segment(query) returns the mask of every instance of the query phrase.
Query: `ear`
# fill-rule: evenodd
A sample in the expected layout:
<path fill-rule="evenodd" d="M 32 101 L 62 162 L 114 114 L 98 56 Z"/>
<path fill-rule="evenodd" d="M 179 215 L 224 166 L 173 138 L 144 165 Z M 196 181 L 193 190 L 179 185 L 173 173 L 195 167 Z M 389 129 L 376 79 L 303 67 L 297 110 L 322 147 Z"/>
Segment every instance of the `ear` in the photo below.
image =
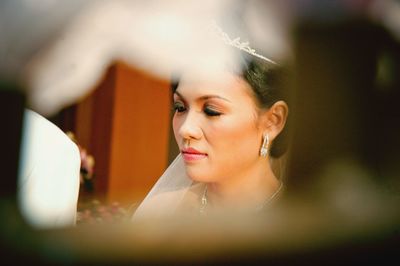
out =
<path fill-rule="evenodd" d="M 283 129 L 286 123 L 287 118 L 289 110 L 289 109 L 287 105 L 284 101 L 277 101 L 262 115 L 263 117 L 262 121 L 263 132 L 268 133 L 269 137 L 271 141 L 275 139 Z"/>

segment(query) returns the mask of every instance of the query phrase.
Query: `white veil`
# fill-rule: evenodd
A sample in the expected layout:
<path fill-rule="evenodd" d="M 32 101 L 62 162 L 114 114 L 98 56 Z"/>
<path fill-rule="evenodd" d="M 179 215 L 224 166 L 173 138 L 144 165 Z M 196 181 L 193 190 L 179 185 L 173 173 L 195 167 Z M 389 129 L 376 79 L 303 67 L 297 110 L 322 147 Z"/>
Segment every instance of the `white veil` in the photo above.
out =
<path fill-rule="evenodd" d="M 147 217 L 155 218 L 168 216 L 173 214 L 181 202 L 184 196 L 191 186 L 192 186 L 193 182 L 186 174 L 184 163 L 180 154 L 179 154 L 162 175 L 145 198 L 135 212 L 132 219 L 134 220 L 138 218 Z"/>

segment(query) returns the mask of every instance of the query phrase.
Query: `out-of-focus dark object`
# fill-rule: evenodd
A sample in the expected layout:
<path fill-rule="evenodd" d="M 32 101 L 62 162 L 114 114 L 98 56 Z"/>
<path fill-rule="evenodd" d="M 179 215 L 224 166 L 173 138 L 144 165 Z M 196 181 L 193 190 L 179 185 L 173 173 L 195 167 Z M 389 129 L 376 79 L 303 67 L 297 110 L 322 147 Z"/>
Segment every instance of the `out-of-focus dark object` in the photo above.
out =
<path fill-rule="evenodd" d="M 9 258 L 17 257 L 20 251 L 9 248 L 9 240 L 8 235 L 13 233 L 9 230 L 11 224 L 17 230 L 21 228 L 25 228 L 23 220 L 17 208 L 17 180 L 19 165 L 20 145 L 25 98 L 19 87 L 15 83 L 0 80 L 0 109 L 1 123 L 0 138 L 2 142 L 1 146 L 0 165 L 1 172 L 0 183 L 0 248 L 2 257 Z"/>
<path fill-rule="evenodd" d="M 375 220 L 377 224 L 399 220 L 398 209 L 400 190 L 399 176 L 400 148 L 400 110 L 397 103 L 400 98 L 400 46 L 384 28 L 364 19 L 358 18 L 334 23 L 328 22 L 320 23 L 306 20 L 299 24 L 296 30 L 294 47 L 296 59 L 294 86 L 296 87 L 295 106 L 292 110 L 294 128 L 289 165 L 286 195 L 294 201 L 301 199 L 309 201 L 311 205 L 321 206 L 321 210 L 338 213 L 337 219 L 349 218 L 348 222 L 362 227 L 364 222 Z M 360 253 L 360 246 L 340 243 L 331 250 L 347 250 L 339 260 L 351 262 L 359 261 L 367 263 L 369 259 L 388 263 L 390 259 L 396 259 L 396 249 L 400 241 L 398 230 L 392 227 L 391 229 L 383 228 L 380 234 L 368 239 L 368 233 L 360 243 L 364 243 L 368 248 Z M 324 207 L 323 193 L 330 193 L 335 195 L 331 202 Z M 321 194 L 319 190 L 322 183 L 329 184 Z M 322 254 L 317 251 L 316 258 Z M 326 237 L 330 237 L 328 231 Z"/>
<path fill-rule="evenodd" d="M 289 187 L 292 191 L 307 191 L 307 187 L 311 186 L 319 172 L 328 164 L 342 158 L 351 158 L 355 160 L 375 177 L 380 185 L 399 176 L 400 148 L 400 110 L 397 106 L 400 93 L 400 70 L 400 46 L 384 29 L 365 20 L 356 20 L 332 24 L 303 23 L 297 30 L 296 53 L 296 104 L 293 112 L 293 120 L 295 132 L 292 147 Z"/>
<path fill-rule="evenodd" d="M 0 182 L 0 200 L 5 200 L 9 199 L 14 201 L 16 198 L 17 176 L 18 172 L 18 165 L 20 150 L 20 144 L 22 125 L 22 120 L 25 101 L 25 97 L 17 85 L 1 80 L 0 81 L 0 116 L 2 117 L 1 122 L 2 126 L 0 132 L 0 138 L 2 142 L 2 151 L 0 156 L 1 168 L 2 170 Z"/>

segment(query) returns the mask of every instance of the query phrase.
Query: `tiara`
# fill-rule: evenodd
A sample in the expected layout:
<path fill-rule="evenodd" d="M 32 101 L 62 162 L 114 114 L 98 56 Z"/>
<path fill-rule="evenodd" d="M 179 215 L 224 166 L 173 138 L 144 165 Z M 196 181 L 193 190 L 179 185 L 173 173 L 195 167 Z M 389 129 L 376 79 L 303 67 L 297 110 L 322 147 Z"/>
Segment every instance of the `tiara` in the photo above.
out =
<path fill-rule="evenodd" d="M 268 62 L 273 64 L 277 64 L 276 62 L 264 56 L 257 53 L 256 53 L 255 49 L 252 49 L 249 44 L 249 42 L 242 42 L 240 41 L 240 37 L 234 38 L 236 39 L 231 39 L 227 33 L 225 32 L 214 22 L 213 27 L 221 37 L 224 42 L 229 45 L 235 47 L 252 55 Z"/>

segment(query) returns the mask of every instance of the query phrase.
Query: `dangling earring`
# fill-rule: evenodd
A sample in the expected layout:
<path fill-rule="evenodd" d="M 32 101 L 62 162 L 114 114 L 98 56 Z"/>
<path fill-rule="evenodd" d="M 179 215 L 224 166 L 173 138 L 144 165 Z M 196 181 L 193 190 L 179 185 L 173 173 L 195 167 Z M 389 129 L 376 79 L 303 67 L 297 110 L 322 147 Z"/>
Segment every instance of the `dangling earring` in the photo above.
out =
<path fill-rule="evenodd" d="M 268 133 L 264 133 L 263 136 L 263 141 L 262 145 L 260 149 L 260 156 L 265 157 L 266 157 L 268 152 L 269 138 Z"/>

